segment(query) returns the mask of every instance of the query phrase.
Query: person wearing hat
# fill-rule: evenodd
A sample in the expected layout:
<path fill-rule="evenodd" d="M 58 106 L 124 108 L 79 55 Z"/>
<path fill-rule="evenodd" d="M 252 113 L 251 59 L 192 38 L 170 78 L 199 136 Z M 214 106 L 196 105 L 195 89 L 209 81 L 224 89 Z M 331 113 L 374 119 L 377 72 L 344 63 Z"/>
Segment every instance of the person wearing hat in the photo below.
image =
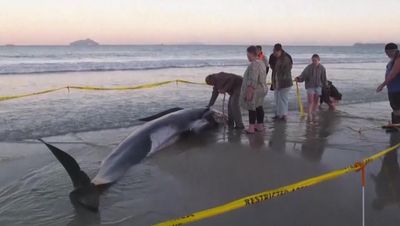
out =
<path fill-rule="evenodd" d="M 270 58 L 269 62 L 272 70 L 272 81 L 271 90 L 274 90 L 275 104 L 276 109 L 275 111 L 275 115 L 274 119 L 279 120 L 286 120 L 288 111 L 288 95 L 290 90 L 293 85 L 293 81 L 291 72 L 293 63 L 291 56 L 283 50 L 282 45 L 278 43 L 274 47 L 273 54 Z"/>
<path fill-rule="evenodd" d="M 239 100 L 243 78 L 241 76 L 229 73 L 221 72 L 214 74 L 208 75 L 205 80 L 207 84 L 213 86 L 213 91 L 208 106 L 209 107 L 213 106 L 216 100 L 220 93 L 222 94 L 229 93 L 228 108 L 228 126 L 231 128 L 244 129 L 239 102 Z"/>
<path fill-rule="evenodd" d="M 395 43 L 388 43 L 385 48 L 386 55 L 391 59 L 387 65 L 386 69 L 386 73 L 384 82 L 377 87 L 376 91 L 381 92 L 386 85 L 388 92 L 388 96 L 391 107 L 393 111 L 392 114 L 392 124 L 400 124 L 400 55 L 398 47 Z"/>

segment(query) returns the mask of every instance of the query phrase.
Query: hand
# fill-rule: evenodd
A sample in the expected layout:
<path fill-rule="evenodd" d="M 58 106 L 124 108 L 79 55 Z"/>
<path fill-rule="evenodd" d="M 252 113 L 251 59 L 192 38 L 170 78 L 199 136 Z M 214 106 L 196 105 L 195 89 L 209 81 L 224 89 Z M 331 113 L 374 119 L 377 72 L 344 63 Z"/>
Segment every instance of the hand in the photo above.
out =
<path fill-rule="evenodd" d="M 382 91 L 385 85 L 383 84 L 382 84 L 378 86 L 376 90 L 377 93 L 378 91 L 378 93 Z"/>
<path fill-rule="evenodd" d="M 246 95 L 245 100 L 248 102 L 252 101 L 254 93 L 254 89 L 252 87 L 248 87 L 246 91 Z"/>

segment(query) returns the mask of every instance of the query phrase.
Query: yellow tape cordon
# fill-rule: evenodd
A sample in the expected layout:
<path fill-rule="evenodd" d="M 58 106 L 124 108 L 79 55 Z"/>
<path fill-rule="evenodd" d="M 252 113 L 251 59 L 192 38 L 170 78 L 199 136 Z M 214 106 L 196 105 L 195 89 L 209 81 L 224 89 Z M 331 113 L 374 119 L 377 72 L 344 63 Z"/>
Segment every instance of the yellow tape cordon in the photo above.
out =
<path fill-rule="evenodd" d="M 152 83 L 135 86 L 125 87 L 103 87 L 81 86 L 69 86 L 51 89 L 32 93 L 13 96 L 0 96 L 0 101 L 4 101 L 14 99 L 32 96 L 44 94 L 57 91 L 64 89 L 68 89 L 68 90 L 72 89 L 87 90 L 108 91 L 115 90 L 134 90 L 152 88 L 173 83 L 195 84 L 199 85 L 203 85 L 206 83 L 193 82 L 191 81 L 181 80 L 177 79 L 179 80 L 170 80 L 156 83 Z"/>
<path fill-rule="evenodd" d="M 301 117 L 304 117 L 305 116 L 304 109 L 301 97 L 301 95 L 298 82 L 296 80 L 296 93 L 298 104 L 299 110 Z"/>
<path fill-rule="evenodd" d="M 28 94 L 25 94 L 13 96 L 0 96 L 0 101 L 4 101 L 14 99 L 26 97 L 31 96 L 44 94 L 57 91 L 63 89 L 67 88 L 65 87 L 60 87 L 62 88 L 58 88 L 46 90 L 32 93 Z"/>
<path fill-rule="evenodd" d="M 256 194 L 252 195 L 230 202 L 226 204 L 191 214 L 183 217 L 171 220 L 156 224 L 155 226 L 176 226 L 185 224 L 223 214 L 237 209 L 246 207 L 272 199 L 281 196 L 327 181 L 332 180 L 338 177 L 351 172 L 355 172 L 360 170 L 364 167 L 371 162 L 376 160 L 393 151 L 400 147 L 400 143 L 396 145 L 380 152 L 372 156 L 345 168 L 338 170 L 332 171 L 322 175 L 304 180 L 290 185 L 285 186 L 275 189 L 266 191 Z"/>

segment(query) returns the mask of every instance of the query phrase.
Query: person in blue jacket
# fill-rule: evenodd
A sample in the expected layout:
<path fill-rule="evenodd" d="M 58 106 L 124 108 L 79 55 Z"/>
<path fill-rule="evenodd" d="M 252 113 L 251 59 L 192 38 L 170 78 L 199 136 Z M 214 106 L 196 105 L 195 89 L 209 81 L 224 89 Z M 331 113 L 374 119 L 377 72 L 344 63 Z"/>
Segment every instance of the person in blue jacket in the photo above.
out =
<path fill-rule="evenodd" d="M 391 108 L 393 109 L 392 116 L 392 124 L 400 124 L 400 53 L 398 47 L 395 43 L 388 43 L 385 48 L 386 55 L 391 59 L 387 65 L 385 78 L 384 82 L 377 87 L 377 92 L 381 92 L 386 85 L 388 92 L 388 96 Z"/>

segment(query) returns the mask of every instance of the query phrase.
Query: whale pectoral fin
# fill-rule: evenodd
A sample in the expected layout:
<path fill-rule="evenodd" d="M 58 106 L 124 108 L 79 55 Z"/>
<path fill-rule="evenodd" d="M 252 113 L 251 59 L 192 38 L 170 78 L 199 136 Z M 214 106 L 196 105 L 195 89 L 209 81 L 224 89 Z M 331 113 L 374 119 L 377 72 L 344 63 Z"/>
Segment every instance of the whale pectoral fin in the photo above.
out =
<path fill-rule="evenodd" d="M 162 112 L 156 114 L 148 117 L 139 119 L 139 121 L 148 122 L 156 119 L 169 114 L 177 111 L 183 110 L 183 108 L 178 108 L 179 107 L 175 108 L 172 108 Z"/>
<path fill-rule="evenodd" d="M 86 173 L 82 171 L 79 165 L 74 158 L 65 152 L 54 146 L 46 142 L 41 139 L 38 140 L 46 145 L 53 154 L 66 170 L 72 181 L 75 189 L 71 192 L 70 197 L 73 204 L 78 203 L 88 209 L 93 211 L 97 211 L 99 205 L 98 196 L 98 192 L 94 184 L 92 184 L 89 178 Z"/>

